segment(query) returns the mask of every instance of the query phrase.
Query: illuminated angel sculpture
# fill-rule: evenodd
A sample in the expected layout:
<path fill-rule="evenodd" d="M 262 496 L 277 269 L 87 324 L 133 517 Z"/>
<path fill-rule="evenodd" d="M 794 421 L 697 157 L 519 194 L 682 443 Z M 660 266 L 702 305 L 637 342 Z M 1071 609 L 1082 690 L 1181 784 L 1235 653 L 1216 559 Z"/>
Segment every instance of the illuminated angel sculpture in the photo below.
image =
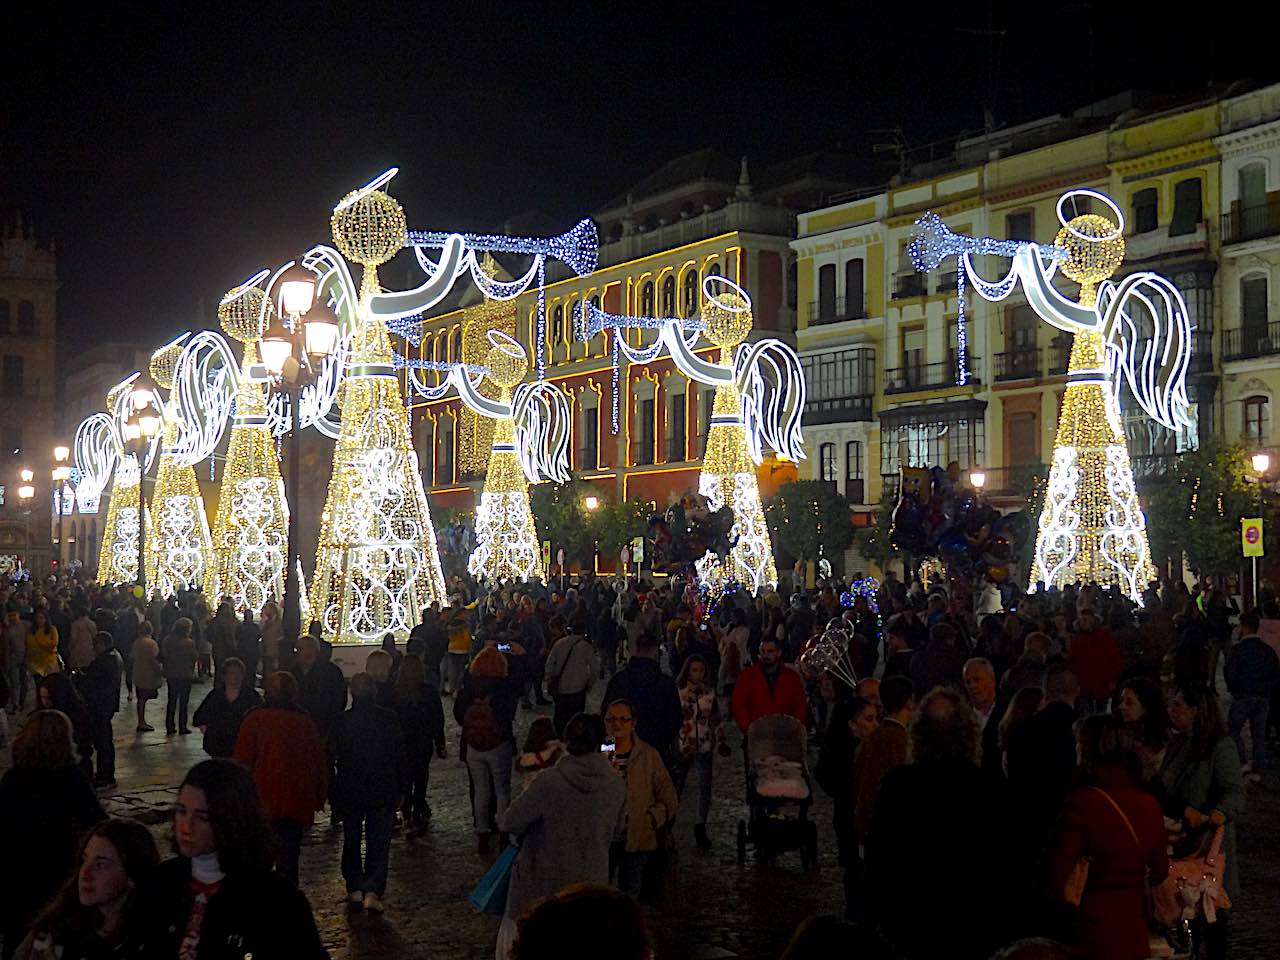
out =
<path fill-rule="evenodd" d="M 493 329 L 486 334 L 489 347 L 484 364 L 477 368 L 464 364 L 415 364 L 405 361 L 413 389 L 428 400 L 437 400 L 454 388 L 468 408 L 494 422 L 493 439 L 483 493 L 475 518 L 476 546 L 469 559 L 468 570 L 481 580 L 526 580 L 544 577 L 527 485 L 545 480 L 562 483 L 570 478 L 568 460 L 570 412 L 566 393 L 544 380 L 521 385 L 529 366 L 526 351 L 511 335 Z M 420 381 L 417 371 L 423 367 L 448 368 L 448 377 L 440 386 L 428 387 Z M 496 400 L 483 396 L 478 389 L 486 376 L 499 390 Z"/>
<path fill-rule="evenodd" d="M 268 327 L 274 307 L 266 291 L 257 284 L 267 275 L 264 271 L 228 292 L 217 307 L 221 329 L 245 346 L 238 370 L 223 359 L 219 368 L 222 388 L 205 392 L 207 398 L 234 397 L 234 411 L 212 540 L 212 557 L 205 576 L 205 594 L 214 604 L 226 595 L 238 610 L 259 611 L 266 600 L 283 596 L 289 506 L 280 473 L 269 413 L 267 383 L 255 370 L 259 362 L 257 344 Z M 180 361 L 179 382 L 200 382 L 206 363 L 223 352 L 216 334 L 201 333 L 191 342 Z M 208 411 L 211 433 L 219 436 L 227 415 Z"/>
<path fill-rule="evenodd" d="M 710 553 L 697 564 L 700 579 L 722 583 L 728 578 L 754 593 L 777 586 L 775 562 L 754 468 L 761 463 L 766 445 L 795 462 L 804 458 L 801 420 L 805 399 L 804 377 L 795 351 L 776 338 L 744 344 L 754 325 L 750 298 L 742 288 L 723 277 L 712 276 L 705 279 L 702 321 L 614 316 L 588 304 L 585 317 L 578 306 L 579 335 L 587 340 L 605 328 L 615 330 L 614 345 L 631 363 L 649 363 L 666 350 L 681 373 L 693 380 L 716 387 L 699 490 L 713 512 L 728 504 L 734 513 L 730 552 L 723 565 Z M 635 327 L 657 329 L 659 338 L 650 346 L 632 347 L 619 331 Z M 700 334 L 720 349 L 719 362 L 709 362 L 693 352 Z"/>
<path fill-rule="evenodd" d="M 180 591 L 204 586 L 206 568 L 212 553 L 210 529 L 191 454 L 200 449 L 189 435 L 195 423 L 187 414 L 174 387 L 183 345 L 189 334 L 185 334 L 153 353 L 149 366 L 151 376 L 158 387 L 171 391 L 168 402 L 164 404 L 159 463 L 149 508 L 146 545 L 146 582 L 150 591 L 166 598 Z"/>
<path fill-rule="evenodd" d="M 138 582 L 139 524 L 139 489 L 145 469 L 149 469 L 157 448 L 155 440 L 148 444 L 140 466 L 137 454 L 126 449 L 125 425 L 130 413 L 130 389 L 139 374 L 135 372 L 110 390 L 106 399 L 108 413 L 95 414 L 85 420 L 77 431 L 76 444 L 77 466 L 81 473 L 81 485 L 88 492 L 101 491 L 109 474 L 113 477 L 105 527 L 99 553 L 98 578 L 102 583 L 125 584 Z"/>
<path fill-rule="evenodd" d="M 1110 199 L 1092 190 L 1074 190 L 1062 196 L 1057 208 L 1062 227 L 1051 246 L 957 236 L 931 213 L 922 218 L 909 250 L 918 268 L 933 269 L 948 256 L 959 257 L 961 300 L 966 279 L 986 299 L 999 302 L 1019 287 L 1039 317 L 1074 337 L 1044 506 L 1041 517 L 1029 588 L 1091 582 L 1115 586 L 1136 602 L 1154 570 L 1120 417 L 1122 385 L 1149 417 L 1172 431 L 1192 428 L 1185 379 L 1193 337 L 1185 304 L 1177 288 L 1162 276 L 1146 271 L 1129 274 L 1118 284 L 1109 280 L 1124 260 L 1124 215 Z M 970 259 L 974 253 L 1011 257 L 1012 266 L 1004 278 L 993 282 L 978 275 Z M 1105 204 L 1115 219 L 1092 213 L 1067 218 L 1064 205 L 1078 197 Z M 1056 271 L 1081 287 L 1076 301 L 1051 286 Z"/>

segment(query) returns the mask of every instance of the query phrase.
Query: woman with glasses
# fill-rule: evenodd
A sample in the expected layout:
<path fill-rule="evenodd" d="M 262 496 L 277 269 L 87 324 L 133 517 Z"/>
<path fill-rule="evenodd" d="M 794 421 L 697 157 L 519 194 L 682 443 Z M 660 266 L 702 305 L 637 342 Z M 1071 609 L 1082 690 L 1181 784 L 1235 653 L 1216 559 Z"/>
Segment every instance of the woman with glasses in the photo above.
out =
<path fill-rule="evenodd" d="M 605 721 L 609 740 L 606 744 L 607 752 L 614 769 L 624 777 L 626 789 L 622 835 L 616 842 L 613 869 L 619 889 L 633 896 L 640 896 L 646 864 L 659 848 L 663 829 L 674 820 L 679 803 L 675 787 L 657 750 L 636 736 L 636 715 L 634 705 L 628 700 L 615 700 L 606 708 Z"/>

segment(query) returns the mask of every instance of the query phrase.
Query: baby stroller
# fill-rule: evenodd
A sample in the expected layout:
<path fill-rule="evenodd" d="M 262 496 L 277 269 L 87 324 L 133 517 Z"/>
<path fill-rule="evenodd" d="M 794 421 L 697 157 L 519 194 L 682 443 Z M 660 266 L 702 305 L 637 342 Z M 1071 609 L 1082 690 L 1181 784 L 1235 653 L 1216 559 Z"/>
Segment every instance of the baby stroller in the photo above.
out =
<path fill-rule="evenodd" d="M 762 717 L 750 724 L 745 740 L 745 770 L 748 819 L 737 822 L 737 861 L 744 864 L 748 844 L 753 845 L 759 862 L 769 862 L 780 852 L 799 850 L 804 870 L 815 869 L 817 858 L 817 832 L 815 823 L 808 818 L 812 797 L 812 786 L 806 758 L 807 732 L 803 724 L 791 716 L 779 714 Z"/>

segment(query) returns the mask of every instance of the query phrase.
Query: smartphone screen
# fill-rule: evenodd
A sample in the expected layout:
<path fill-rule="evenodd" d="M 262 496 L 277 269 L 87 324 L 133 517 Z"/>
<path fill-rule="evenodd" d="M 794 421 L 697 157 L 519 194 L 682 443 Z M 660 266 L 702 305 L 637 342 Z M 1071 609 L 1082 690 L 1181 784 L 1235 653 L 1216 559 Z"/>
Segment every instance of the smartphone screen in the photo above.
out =
<path fill-rule="evenodd" d="M 605 753 L 612 753 L 616 751 L 616 744 L 609 742 L 601 744 L 600 752 Z"/>
<path fill-rule="evenodd" d="M 497 648 L 502 652 L 509 652 L 511 649 L 511 644 L 499 644 Z"/>

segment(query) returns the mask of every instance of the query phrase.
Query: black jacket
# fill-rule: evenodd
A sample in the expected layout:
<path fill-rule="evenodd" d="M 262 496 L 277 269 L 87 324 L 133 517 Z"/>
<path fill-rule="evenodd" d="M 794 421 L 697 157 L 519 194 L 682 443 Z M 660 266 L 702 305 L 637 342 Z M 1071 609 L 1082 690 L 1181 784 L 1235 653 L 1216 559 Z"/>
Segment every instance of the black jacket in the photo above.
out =
<path fill-rule="evenodd" d="M 1004 799 L 999 783 L 969 763 L 906 764 L 887 772 L 882 783 L 866 848 L 866 876 L 875 878 L 871 893 L 882 932 L 901 957 L 980 960 L 1004 941 L 1005 889 L 1010 873 Z M 929 918 L 922 922 L 920 904 L 929 903 Z"/>
<path fill-rule="evenodd" d="M 611 677 L 602 702 L 602 710 L 615 700 L 626 699 L 634 705 L 636 724 L 636 735 L 645 742 L 655 747 L 664 758 L 670 753 L 683 722 L 683 709 L 674 680 L 662 672 L 656 660 L 645 657 L 633 657 L 625 668 Z"/>
<path fill-rule="evenodd" d="M 1075 710 L 1063 702 L 1051 702 L 1026 721 L 1018 736 L 1010 740 L 1008 752 L 1008 777 L 1013 799 L 1022 814 L 1027 817 L 1029 827 L 1046 835 L 1055 822 L 1067 794 L 1072 788 L 1076 763 Z"/>
<path fill-rule="evenodd" d="M 404 737 L 406 753 L 411 763 L 429 761 L 433 750 L 443 750 L 445 746 L 445 721 L 439 693 L 429 684 L 419 701 L 394 698 L 394 707 Z"/>
<path fill-rule="evenodd" d="M 72 765 L 54 770 L 18 768 L 8 770 L 0 780 L 0 849 L 9 868 L 0 872 L 0 926 L 27 926 L 35 915 L 63 886 L 76 867 L 81 836 L 91 826 L 106 817 L 87 778 L 79 767 Z"/>
<path fill-rule="evenodd" d="M 462 725 L 465 714 L 475 699 L 482 697 L 490 697 L 496 720 L 501 728 L 504 739 L 514 742 L 513 724 L 516 707 L 516 688 L 509 677 L 495 677 L 477 676 L 467 672 L 464 676 L 461 687 L 454 701 L 453 715 L 456 722 Z"/>
<path fill-rule="evenodd" d="M 318 661 L 304 674 L 300 665 L 294 667 L 293 674 L 298 684 L 299 691 L 298 704 L 310 714 L 322 741 L 327 739 L 337 718 L 345 710 L 347 698 L 346 681 L 339 667 L 331 661 Z"/>
<path fill-rule="evenodd" d="M 249 956 L 263 960 L 327 960 L 328 954 L 321 941 L 307 898 L 281 875 L 268 871 L 225 876 L 217 892 L 210 898 L 201 926 L 197 955 L 200 960 L 242 960 Z M 178 856 L 161 864 L 135 891 L 139 927 L 129 960 L 171 960 L 177 956 L 193 904 L 190 860 Z"/>
<path fill-rule="evenodd" d="M 399 804 L 407 784 L 405 743 L 396 714 L 368 699 L 353 700 L 352 707 L 338 718 L 334 726 L 334 754 L 337 771 L 330 797 L 334 812 L 341 815 L 393 808 Z"/>
<path fill-rule="evenodd" d="M 132 606 L 127 606 L 117 613 L 117 628 L 113 635 L 116 649 L 126 658 L 131 656 L 133 645 L 137 638 L 139 626 L 139 620 L 136 612 Z"/>
<path fill-rule="evenodd" d="M 241 724 L 248 711 L 262 702 L 262 697 L 256 689 L 245 682 L 236 701 L 228 701 L 225 694 L 225 686 L 220 684 L 209 692 L 196 710 L 192 722 L 195 727 L 206 727 L 203 740 L 203 749 L 212 757 L 232 757 Z"/>
<path fill-rule="evenodd" d="M 89 716 L 93 718 L 103 718 L 113 716 L 119 709 L 120 680 L 122 666 L 120 654 L 114 648 L 97 655 L 83 670 L 78 686 L 80 692 L 85 701 Z"/>

